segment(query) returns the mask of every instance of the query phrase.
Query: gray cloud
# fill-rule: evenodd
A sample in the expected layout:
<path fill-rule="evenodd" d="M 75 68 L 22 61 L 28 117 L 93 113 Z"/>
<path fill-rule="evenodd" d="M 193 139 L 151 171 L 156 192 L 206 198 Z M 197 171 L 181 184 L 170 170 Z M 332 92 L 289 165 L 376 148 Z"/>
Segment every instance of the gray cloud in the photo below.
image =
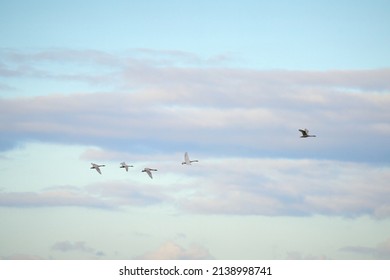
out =
<path fill-rule="evenodd" d="M 283 215 L 323 215 L 353 217 L 364 215 L 368 215 L 378 218 L 388 218 L 390 213 L 386 199 L 390 194 L 388 187 L 389 173 L 381 167 L 372 167 L 364 164 L 314 160 L 252 159 L 222 159 L 208 166 L 190 188 L 194 191 L 189 195 L 182 197 L 179 204 L 183 210 L 195 213 L 211 214 L 262 215 L 276 216 Z"/>
<path fill-rule="evenodd" d="M 73 252 L 75 251 L 84 253 L 91 254 L 97 257 L 101 257 L 105 255 L 104 252 L 95 249 L 87 245 L 86 242 L 82 241 L 77 241 L 73 242 L 69 241 L 61 241 L 52 245 L 51 249 L 55 251 L 59 251 L 64 253 L 69 252 Z"/>
<path fill-rule="evenodd" d="M 340 247 L 340 251 L 351 253 L 355 253 L 359 254 L 364 258 L 380 259 L 389 260 L 390 258 L 390 238 L 378 244 L 374 247 L 362 246 L 348 246 L 341 248 Z"/>
<path fill-rule="evenodd" d="M 83 188 L 69 186 L 55 187 L 47 188 L 43 190 L 35 192 L 8 192 L 0 191 L 0 207 L 79 207 L 96 208 L 110 210 L 118 209 L 124 206 L 136 206 L 141 207 L 171 201 L 171 198 L 167 195 L 162 193 L 157 186 L 145 188 L 141 185 L 134 183 L 112 182 L 105 182 L 86 186 Z"/>
<path fill-rule="evenodd" d="M 103 200 L 89 195 L 81 192 L 77 192 L 66 190 L 45 190 L 47 191 L 35 192 L 0 192 L 0 206 L 5 207 L 58 207 L 65 206 L 88 207 L 107 209 L 112 207 L 110 204 Z"/>
<path fill-rule="evenodd" d="M 299 156 L 313 156 L 353 160 L 386 161 L 390 152 L 385 144 L 390 136 L 390 128 L 386 121 L 390 119 L 388 108 L 390 102 L 389 97 L 379 91 L 388 91 L 388 85 L 370 77 L 381 77 L 379 70 L 367 72 L 350 71 L 344 86 L 339 80 L 324 86 L 336 73 L 317 73 L 316 78 L 307 73 L 307 82 L 304 74 L 285 72 L 263 72 L 253 73 L 247 70 L 205 69 L 164 69 L 153 69 L 153 71 L 172 73 L 168 83 L 156 81 L 142 81 L 146 88 L 127 93 L 94 93 L 44 96 L 31 98 L 0 99 L 0 108 L 7 117 L 0 124 L 1 129 L 7 135 L 3 140 L 3 148 L 9 148 L 11 143 L 34 139 L 44 141 L 88 144 L 128 151 L 132 147 L 153 150 L 157 149 L 171 151 L 186 144 L 220 154 L 232 154 L 236 151 L 257 155 L 294 157 Z M 299 145 L 297 128 L 307 127 L 320 136 L 315 140 L 321 144 Z M 338 89 L 350 86 L 350 76 L 355 77 L 357 91 Z M 123 80 L 134 79 L 130 73 L 124 73 Z M 372 85 L 377 82 L 377 89 L 371 91 Z M 383 76 L 387 76 L 387 70 L 382 70 Z M 368 81 L 360 85 L 365 76 Z M 160 78 L 162 73 L 156 73 L 156 77 Z"/>

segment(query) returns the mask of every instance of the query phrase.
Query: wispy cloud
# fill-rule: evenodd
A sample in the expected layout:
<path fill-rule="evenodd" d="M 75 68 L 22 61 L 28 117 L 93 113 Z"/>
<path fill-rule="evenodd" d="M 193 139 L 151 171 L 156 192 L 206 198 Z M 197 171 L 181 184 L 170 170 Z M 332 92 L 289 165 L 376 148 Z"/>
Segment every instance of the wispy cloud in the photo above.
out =
<path fill-rule="evenodd" d="M 389 217 L 390 212 L 385 198 L 390 194 L 386 183 L 389 179 L 389 172 L 381 167 L 372 167 L 365 164 L 312 160 L 254 159 L 224 159 L 206 167 L 213 171 L 207 171 L 194 182 L 193 193 L 182 198 L 178 204 L 185 210 L 196 213 L 246 215 L 268 215 L 272 216 L 285 215 L 322 215 L 354 217 L 362 215 L 369 215 L 379 218 Z"/>
<path fill-rule="evenodd" d="M 80 192 L 76 192 L 67 190 L 46 190 L 48 191 L 36 192 L 0 192 L 0 206 L 5 207 L 21 207 L 19 208 L 28 207 L 60 207 L 67 206 L 102 208 L 112 208 L 109 204 L 103 200 L 84 194 Z"/>
<path fill-rule="evenodd" d="M 380 243 L 376 246 L 375 247 L 361 246 L 347 246 L 340 249 L 341 251 L 351 253 L 356 253 L 364 258 L 381 259 L 389 260 L 390 258 L 390 238 Z"/>
<path fill-rule="evenodd" d="M 34 208 L 39 207 L 79 207 L 94 208 L 110 210 L 118 209 L 125 206 L 147 206 L 162 203 L 168 203 L 172 199 L 166 195 L 156 186 L 145 189 L 142 185 L 132 182 L 129 183 L 108 181 L 110 182 L 97 183 L 80 188 L 68 186 L 47 188 L 43 190 L 34 192 L 0 192 L 0 207 Z"/>
<path fill-rule="evenodd" d="M 69 241 L 61 241 L 52 245 L 51 249 L 54 251 L 59 251 L 64 253 L 71 252 L 75 252 L 73 251 L 89 254 L 91 254 L 98 257 L 101 257 L 105 255 L 104 252 L 95 249 L 87 245 L 86 242 L 82 241 L 77 241 L 73 242 Z"/>
<path fill-rule="evenodd" d="M 0 207 L 90 207 L 105 210 L 122 209 L 126 207 L 147 207 L 155 205 L 170 205 L 179 213 L 234 215 L 297 216 L 310 216 L 315 215 L 355 217 L 368 215 L 375 218 L 382 219 L 390 217 L 390 208 L 386 199 L 390 194 L 387 186 L 390 179 L 388 168 L 361 163 L 305 159 L 276 159 L 224 158 L 214 159 L 200 158 L 200 163 L 188 168 L 181 165 L 178 159 L 155 162 L 153 167 L 158 167 L 159 173 L 153 182 L 143 182 L 139 171 L 124 181 L 107 180 L 90 184 L 83 187 L 53 187 L 34 192 L 0 192 Z"/>

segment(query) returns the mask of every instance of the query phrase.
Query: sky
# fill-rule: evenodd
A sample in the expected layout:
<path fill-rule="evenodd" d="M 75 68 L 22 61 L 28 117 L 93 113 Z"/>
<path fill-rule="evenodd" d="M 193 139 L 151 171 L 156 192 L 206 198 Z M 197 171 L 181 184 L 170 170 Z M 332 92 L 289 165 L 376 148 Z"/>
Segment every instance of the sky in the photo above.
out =
<path fill-rule="evenodd" d="M 390 63 L 389 2 L 376 0 L 298 1 L 204 1 L 89 1 L 0 1 L 0 221 L 0 259 L 324 259 L 390 259 Z M 316 137 L 302 139 L 298 129 L 308 128 Z M 200 162 L 182 166 L 185 152 Z M 140 171 L 145 167 L 156 168 L 152 179 Z M 105 164 L 101 174 L 90 168 L 92 163 Z M 128 172 L 118 167 L 123 161 L 132 166 Z"/>

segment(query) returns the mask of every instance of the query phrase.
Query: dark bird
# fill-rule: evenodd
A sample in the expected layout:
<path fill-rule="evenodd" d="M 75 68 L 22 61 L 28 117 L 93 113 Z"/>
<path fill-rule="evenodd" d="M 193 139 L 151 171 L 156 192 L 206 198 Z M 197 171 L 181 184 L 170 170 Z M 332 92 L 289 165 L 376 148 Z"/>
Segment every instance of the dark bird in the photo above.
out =
<path fill-rule="evenodd" d="M 316 135 L 311 135 L 309 134 L 309 130 L 305 128 L 306 129 L 299 129 L 299 130 L 302 134 L 301 138 L 314 137 L 316 137 Z"/>

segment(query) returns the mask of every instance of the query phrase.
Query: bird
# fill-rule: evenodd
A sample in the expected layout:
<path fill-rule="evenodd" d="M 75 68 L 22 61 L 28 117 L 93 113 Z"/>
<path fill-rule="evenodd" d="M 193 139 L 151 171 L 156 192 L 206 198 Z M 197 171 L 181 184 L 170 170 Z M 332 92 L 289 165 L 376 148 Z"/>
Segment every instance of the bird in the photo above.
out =
<path fill-rule="evenodd" d="M 100 168 L 100 167 L 104 167 L 106 165 L 100 165 L 93 163 L 91 163 L 92 167 L 89 169 L 94 169 L 100 174 L 102 174 Z"/>
<path fill-rule="evenodd" d="M 153 179 L 152 172 L 153 171 L 159 171 L 157 169 L 147 168 L 147 167 L 143 169 L 142 172 L 146 172 L 149 176 L 152 180 Z"/>
<path fill-rule="evenodd" d="M 301 138 L 314 137 L 316 137 L 316 135 L 309 135 L 309 130 L 305 128 L 306 129 L 299 129 L 299 130 L 302 134 Z"/>
<path fill-rule="evenodd" d="M 191 165 L 192 162 L 200 162 L 197 160 L 190 160 L 189 157 L 188 153 L 186 151 L 184 155 L 184 160 L 186 161 L 182 162 L 182 165 L 186 164 L 187 165 Z"/>
<path fill-rule="evenodd" d="M 125 168 L 125 169 L 128 173 L 128 168 L 131 167 L 133 167 L 133 165 L 128 165 L 124 162 L 120 163 L 120 166 L 121 164 L 120 168 Z"/>

